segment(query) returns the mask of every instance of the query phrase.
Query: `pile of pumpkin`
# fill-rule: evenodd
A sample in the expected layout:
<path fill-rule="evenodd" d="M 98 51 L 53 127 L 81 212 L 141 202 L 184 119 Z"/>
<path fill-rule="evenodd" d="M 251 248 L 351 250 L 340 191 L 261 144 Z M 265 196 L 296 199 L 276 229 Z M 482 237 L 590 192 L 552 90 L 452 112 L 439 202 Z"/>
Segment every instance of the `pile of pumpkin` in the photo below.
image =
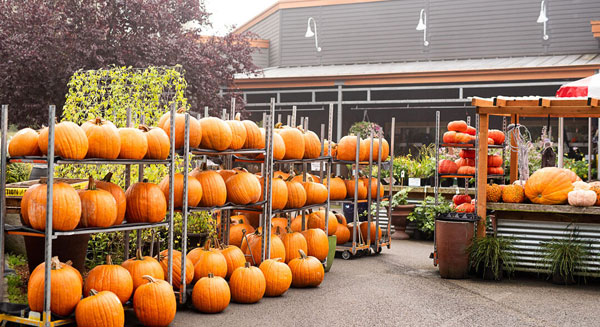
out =
<path fill-rule="evenodd" d="M 444 133 L 442 139 L 443 143 L 448 144 L 474 144 L 476 139 L 477 132 L 475 128 L 468 125 L 464 120 L 458 120 L 449 122 L 447 127 L 448 131 Z M 487 143 L 490 145 L 500 145 L 504 144 L 505 139 L 505 135 L 501 130 L 490 129 L 488 132 L 488 138 Z"/>
<path fill-rule="evenodd" d="M 470 150 L 462 149 L 459 153 L 460 158 L 455 161 L 444 159 L 439 161 L 438 170 L 440 174 L 450 174 L 471 175 L 475 175 L 476 168 L 475 163 L 475 150 Z M 504 175 L 504 170 L 502 166 L 503 162 L 502 156 L 498 155 L 487 155 L 487 171 L 488 175 Z"/>
<path fill-rule="evenodd" d="M 459 212 L 468 213 L 473 213 L 475 210 L 476 200 L 472 199 L 470 195 L 466 194 L 457 194 L 453 196 L 452 200 L 455 212 Z"/>
<path fill-rule="evenodd" d="M 335 142 L 329 142 L 328 140 L 324 140 L 323 144 L 324 148 L 324 154 L 329 156 L 329 144 L 331 143 L 331 158 L 346 161 L 356 161 L 357 136 L 353 135 L 348 135 L 341 138 L 337 144 Z M 385 161 L 389 156 L 389 142 L 384 138 L 382 138 L 382 146 L 380 151 L 379 143 L 379 138 L 370 138 L 362 139 L 362 137 L 358 143 L 359 161 L 364 162 L 368 162 L 371 155 L 373 161 L 378 161 L 379 151 L 381 152 L 381 161 Z M 373 142 L 372 149 L 371 148 L 371 142 Z"/>
<path fill-rule="evenodd" d="M 532 174 L 526 182 L 522 185 L 520 181 L 516 181 L 511 185 L 502 186 L 494 184 L 486 186 L 486 200 L 490 202 L 523 203 L 526 199 L 535 204 L 554 205 L 569 204 L 573 206 L 587 206 L 600 205 L 600 182 L 586 183 L 582 181 L 572 170 L 553 167 L 547 167 L 538 170 Z"/>

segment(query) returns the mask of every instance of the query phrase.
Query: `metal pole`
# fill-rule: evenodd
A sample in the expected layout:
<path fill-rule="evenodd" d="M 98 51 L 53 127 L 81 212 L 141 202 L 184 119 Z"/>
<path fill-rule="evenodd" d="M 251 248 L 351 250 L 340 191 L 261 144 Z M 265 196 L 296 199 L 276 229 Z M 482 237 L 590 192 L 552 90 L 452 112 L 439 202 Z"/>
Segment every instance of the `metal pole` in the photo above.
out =
<path fill-rule="evenodd" d="M 558 136 L 558 166 L 559 168 L 563 168 L 564 162 L 563 164 L 564 154 L 564 117 L 559 117 L 558 120 L 558 127 L 559 131 Z"/>
<path fill-rule="evenodd" d="M 124 254 L 123 261 L 129 259 L 130 232 L 125 230 L 124 235 Z M 127 190 L 131 183 L 131 165 L 126 163 L 125 168 L 125 190 Z M 131 127 L 132 117 L 131 110 L 128 106 L 126 109 L 126 122 L 125 127 Z M 138 248 L 140 247 L 139 241 L 137 244 Z M 139 240 L 139 231 L 137 235 L 138 235 L 137 239 Z"/>
<path fill-rule="evenodd" d="M 368 189 L 367 198 L 367 220 L 368 224 L 367 229 L 367 244 L 371 247 L 371 230 L 372 216 L 371 212 L 372 198 L 372 192 L 371 188 L 372 186 L 372 182 L 371 178 L 372 178 L 373 153 L 373 149 L 374 139 L 373 132 L 372 129 L 370 133 L 369 154 L 369 159 L 368 170 L 369 168 L 368 177 L 369 179 L 367 183 L 367 191 Z M 357 169 L 358 170 L 358 166 Z"/>
<path fill-rule="evenodd" d="M 270 258 L 271 227 L 272 205 L 272 198 L 273 154 L 273 130 L 274 124 L 273 124 L 275 108 L 275 99 L 271 97 L 270 110 L 270 114 L 266 117 L 265 134 L 265 173 L 264 177 L 265 191 L 265 198 L 266 202 L 264 205 L 264 221 L 263 246 L 264 244 L 262 255 L 263 260 Z"/>
<path fill-rule="evenodd" d="M 434 193 L 435 203 L 437 206 L 438 202 L 438 197 L 439 189 L 438 191 L 439 183 L 439 169 L 438 171 L 439 163 L 439 144 L 440 122 L 440 111 L 436 111 L 436 127 L 435 144 L 435 148 L 436 152 L 435 157 L 436 162 L 435 165 L 435 177 L 434 175 L 435 182 Z"/>
<path fill-rule="evenodd" d="M 390 148 L 390 153 L 389 158 L 390 156 L 389 174 L 390 178 L 389 189 L 389 201 L 391 205 L 391 200 L 393 196 L 393 167 L 394 157 L 395 135 L 395 117 L 392 117 L 391 125 Z M 391 234 L 391 213 L 392 207 L 390 204 L 388 207 L 388 228 L 387 230 L 389 235 Z M 391 246 L 391 241 L 390 236 L 388 236 L 388 250 Z"/>
<path fill-rule="evenodd" d="M 337 132 L 336 130 L 337 138 L 337 142 L 339 142 L 342 137 L 342 125 L 343 127 L 342 120 L 343 115 L 342 102 L 342 85 L 338 85 L 338 93 L 337 114 Z M 336 175 L 340 175 L 341 171 L 341 167 L 338 165 L 336 168 Z M 333 104 L 332 102 L 330 105 L 330 109 L 332 108 Z M 332 141 L 331 136 L 329 140 L 330 142 Z"/>
<path fill-rule="evenodd" d="M 168 236 L 168 263 L 167 282 L 172 285 L 173 255 L 173 229 L 174 221 L 173 223 L 174 211 L 174 190 L 175 168 L 175 128 L 176 106 L 174 102 L 171 107 L 170 132 L 171 138 L 169 172 L 169 213 L 168 217 L 169 221 Z M 181 256 L 186 256 L 183 252 Z"/>
<path fill-rule="evenodd" d="M 382 138 L 383 131 L 379 136 L 378 141 L 377 166 L 378 170 L 377 183 L 376 191 L 377 189 L 376 200 L 377 201 L 376 208 L 376 215 L 375 219 L 376 223 L 376 250 L 379 250 L 380 244 L 382 240 L 379 238 L 379 234 L 378 230 L 380 230 L 379 223 L 379 218 L 380 214 L 379 214 L 381 198 L 380 192 L 381 182 L 381 159 L 383 143 L 382 142 Z M 387 234 L 388 243 L 391 235 Z M 391 217 L 388 217 L 388 220 L 391 220 Z M 389 202 L 391 203 L 391 198 Z"/>
<path fill-rule="evenodd" d="M 292 115 L 291 119 L 292 127 L 296 127 L 297 110 L 297 108 L 298 107 L 294 106 L 292 108 Z"/>
<path fill-rule="evenodd" d="M 186 279 L 187 243 L 187 230 L 188 208 L 188 187 L 189 155 L 189 125 L 190 117 L 187 112 L 185 115 L 185 125 L 184 148 L 184 155 L 183 186 L 182 218 L 182 223 L 181 264 L 181 275 L 179 288 L 180 292 L 180 303 L 186 303 L 186 287 L 187 283 Z"/>
<path fill-rule="evenodd" d="M 43 319 L 45 326 L 50 326 L 51 320 L 51 269 L 53 225 L 53 218 L 52 214 L 53 210 L 53 193 L 55 149 L 54 145 L 55 135 L 55 105 L 50 105 L 49 108 L 48 143 L 47 154 L 47 179 L 46 214 L 45 237 L 45 261 L 44 308 Z M 0 264 L 4 265 L 4 261 Z M 6 195 L 2 194 L 3 198 Z"/>
<path fill-rule="evenodd" d="M 4 276 L 5 270 L 5 241 L 4 226 L 6 218 L 6 181 L 7 159 L 7 149 L 8 105 L 2 105 L 0 114 L 1 132 L 0 149 L 1 153 L 0 172 L 0 194 L 2 195 L 0 201 L 0 267 L 0 276 Z M 2 282 L 0 286 L 0 298 L 3 299 L 5 291 L 4 286 L 4 282 Z"/>
<path fill-rule="evenodd" d="M 359 166 L 360 142 L 361 138 L 359 132 L 356 137 L 356 147 L 354 171 L 354 179 L 355 183 L 354 188 L 354 199 L 353 203 L 354 207 L 353 220 L 354 225 L 353 232 L 353 239 L 352 254 L 356 254 L 356 236 L 361 234 L 357 232 L 359 228 L 358 215 L 358 184 L 359 180 L 357 171 Z"/>
<path fill-rule="evenodd" d="M 209 115 L 209 108 L 210 107 L 206 106 L 204 108 L 204 117 L 208 117 Z"/>
<path fill-rule="evenodd" d="M 598 118 L 598 122 L 597 133 L 598 136 L 597 141 L 597 179 L 600 180 L 600 118 Z"/>
<path fill-rule="evenodd" d="M 237 98 L 233 97 L 231 99 L 231 110 L 230 119 L 235 119 L 236 107 L 236 99 Z"/>
<path fill-rule="evenodd" d="M 592 118 L 588 118 L 588 182 L 590 182 L 592 178 L 591 174 L 592 166 Z"/>

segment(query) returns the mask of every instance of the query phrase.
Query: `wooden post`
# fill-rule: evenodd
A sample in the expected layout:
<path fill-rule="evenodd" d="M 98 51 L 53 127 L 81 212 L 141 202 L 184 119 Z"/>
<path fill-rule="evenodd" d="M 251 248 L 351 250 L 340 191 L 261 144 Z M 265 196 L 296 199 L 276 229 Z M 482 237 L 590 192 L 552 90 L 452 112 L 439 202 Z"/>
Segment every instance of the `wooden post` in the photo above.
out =
<path fill-rule="evenodd" d="M 510 182 L 511 184 L 518 179 L 518 152 L 511 149 L 510 152 Z M 515 124 L 515 127 L 519 122 L 519 116 L 516 114 L 511 114 L 511 124 Z M 511 148 L 516 146 L 516 141 L 513 136 L 513 133 L 510 133 L 510 138 Z"/>
<path fill-rule="evenodd" d="M 477 232 L 477 237 L 485 237 L 486 231 L 486 218 L 487 214 L 486 209 L 487 205 L 486 200 L 487 170 L 488 138 L 489 118 L 488 114 L 480 114 L 479 134 L 478 151 L 477 174 L 477 213 L 479 216 L 479 222 Z"/>

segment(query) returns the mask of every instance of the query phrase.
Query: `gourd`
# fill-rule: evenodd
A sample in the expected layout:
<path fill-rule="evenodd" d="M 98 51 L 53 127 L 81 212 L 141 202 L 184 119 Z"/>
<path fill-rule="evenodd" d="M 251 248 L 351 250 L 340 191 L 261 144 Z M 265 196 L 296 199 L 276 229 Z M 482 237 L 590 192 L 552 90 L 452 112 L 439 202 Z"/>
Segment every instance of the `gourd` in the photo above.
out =
<path fill-rule="evenodd" d="M 188 178 L 188 207 L 196 207 L 201 200 L 203 196 L 203 190 L 200 182 L 193 176 L 189 175 Z M 175 173 L 174 178 L 174 208 L 182 208 L 183 204 L 183 186 L 184 178 L 183 174 L 179 173 Z M 170 176 L 166 175 L 161 181 L 158 185 L 165 197 L 168 204 L 169 198 L 169 188 Z"/>
<path fill-rule="evenodd" d="M 523 187 L 519 185 L 506 185 L 502 190 L 502 198 L 503 202 L 510 203 L 520 203 L 524 201 L 525 197 L 525 195 Z"/>
<path fill-rule="evenodd" d="M 316 257 L 318 260 L 323 261 L 327 258 L 329 251 L 329 244 L 327 234 L 323 230 L 319 229 L 308 229 L 302 232 L 302 234 L 305 238 L 307 242 L 308 255 Z"/>
<path fill-rule="evenodd" d="M 283 243 L 285 250 L 285 259 L 283 259 L 285 263 L 289 263 L 292 259 L 299 257 L 299 253 L 298 250 L 302 250 L 307 253 L 308 247 L 307 242 L 304 236 L 299 232 L 294 232 L 291 228 L 287 228 L 287 233 L 282 236 L 281 239 Z"/>
<path fill-rule="evenodd" d="M 200 184 L 203 193 L 198 205 L 202 207 L 206 207 L 221 206 L 225 204 L 227 199 L 227 189 L 226 184 L 222 176 L 214 170 L 208 170 L 202 171 L 197 168 L 192 171 L 190 175 L 196 178 Z"/>
<path fill-rule="evenodd" d="M 123 221 L 125 217 L 126 209 L 126 196 L 124 191 L 116 184 L 111 182 L 112 172 L 108 172 L 102 180 L 96 180 L 95 182 L 97 188 L 107 191 L 112 195 L 116 202 L 117 212 L 117 217 L 112 225 L 120 225 Z"/>
<path fill-rule="evenodd" d="M 118 213 L 116 200 L 110 192 L 102 189 L 97 189 L 94 180 L 90 175 L 87 190 L 80 191 L 79 193 L 81 204 L 81 214 L 80 223 L 82 227 L 108 227 L 114 224 L 118 217 Z"/>
<path fill-rule="evenodd" d="M 593 206 L 597 200 L 597 196 L 595 191 L 589 190 L 580 189 L 576 189 L 568 193 L 568 203 L 573 206 L 578 206 L 582 207 Z"/>
<path fill-rule="evenodd" d="M 222 151 L 230 147 L 233 137 L 231 129 L 229 125 L 224 121 L 218 118 L 214 117 L 207 117 L 200 119 L 200 123 L 202 132 L 201 145 L 203 148 L 216 150 L 218 151 Z"/>
<path fill-rule="evenodd" d="M 438 170 L 440 174 L 453 174 L 457 173 L 458 168 L 459 168 L 457 164 L 450 160 L 444 159 L 439 162 L 439 165 Z"/>
<path fill-rule="evenodd" d="M 63 316 L 68 316 L 74 311 L 81 298 L 82 288 L 81 275 L 74 269 L 59 261 L 58 257 L 51 258 L 51 273 L 50 277 L 51 287 L 51 300 L 50 309 L 52 313 Z M 44 308 L 44 293 L 45 273 L 44 264 L 40 264 L 32 273 L 28 281 L 27 292 L 28 303 L 31 311 L 43 312 Z"/>
<path fill-rule="evenodd" d="M 144 181 L 133 184 L 126 190 L 126 211 L 127 221 L 131 223 L 154 223 L 162 221 L 165 217 L 167 206 L 167 201 L 164 194 L 159 187 L 155 184 Z"/>
<path fill-rule="evenodd" d="M 53 192 L 52 229 L 58 231 L 69 231 L 75 229 L 79 223 L 82 210 L 81 201 L 77 192 L 69 184 L 61 182 L 55 182 L 53 186 Z M 32 228 L 42 231 L 44 231 L 46 226 L 46 220 L 47 186 L 46 182 L 42 181 L 40 185 L 32 189 L 27 204 L 27 214 L 29 222 Z"/>
<path fill-rule="evenodd" d="M 81 160 L 85 158 L 89 147 L 88 139 L 83 129 L 73 122 L 65 121 L 55 125 L 55 136 L 54 140 L 55 150 L 55 155 L 67 159 Z M 38 145 L 40 150 L 43 155 L 47 155 L 48 141 L 48 128 L 46 128 L 41 130 L 38 140 Z"/>
<path fill-rule="evenodd" d="M 138 128 L 142 131 L 146 138 L 148 146 L 145 158 L 147 159 L 166 160 L 170 153 L 170 144 L 169 137 L 163 129 L 155 127 L 154 128 L 150 128 L 144 125 L 139 125 Z"/>
<path fill-rule="evenodd" d="M 317 228 L 325 231 L 325 210 L 318 210 L 320 211 L 313 212 L 307 217 L 308 221 L 308 228 Z M 338 223 L 337 219 L 333 213 L 329 212 L 328 217 L 328 229 L 327 233 L 329 236 L 334 235 L 337 228 Z"/>
<path fill-rule="evenodd" d="M 38 132 L 30 128 L 26 128 L 19 131 L 12 137 L 8 146 L 8 151 L 11 157 L 24 156 L 38 156 L 42 154 L 38 145 L 38 140 L 39 136 Z"/>
<path fill-rule="evenodd" d="M 244 170 L 236 170 L 235 174 L 226 180 L 227 196 L 228 201 L 235 204 L 244 205 L 257 202 L 260 198 L 261 190 L 261 185 L 259 179 L 254 175 Z"/>
<path fill-rule="evenodd" d="M 121 159 L 129 159 L 138 160 L 142 159 L 146 156 L 148 148 L 148 142 L 147 138 L 141 130 L 134 128 L 119 128 L 118 133 L 120 137 L 121 143 L 120 151 L 118 157 Z"/>

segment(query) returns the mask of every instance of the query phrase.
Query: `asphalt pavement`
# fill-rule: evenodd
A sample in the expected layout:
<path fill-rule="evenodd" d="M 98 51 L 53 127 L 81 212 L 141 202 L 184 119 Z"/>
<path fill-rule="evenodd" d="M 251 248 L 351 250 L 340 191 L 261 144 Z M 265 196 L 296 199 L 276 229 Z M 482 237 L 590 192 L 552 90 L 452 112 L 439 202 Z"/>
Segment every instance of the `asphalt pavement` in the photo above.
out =
<path fill-rule="evenodd" d="M 251 305 L 231 304 L 223 313 L 211 315 L 203 314 L 190 310 L 179 310 L 172 326 L 386 326 L 600 326 L 600 285 L 594 284 L 571 286 L 555 285 L 543 279 L 521 275 L 498 282 L 486 281 L 474 278 L 465 280 L 442 280 L 428 255 L 432 250 L 432 242 L 406 241 L 394 241 L 390 250 L 386 249 L 379 255 L 347 260 L 336 258 L 330 272 L 326 274 L 324 282 L 317 288 L 307 289 L 291 289 L 280 298 L 263 298 L 259 303 Z"/>

